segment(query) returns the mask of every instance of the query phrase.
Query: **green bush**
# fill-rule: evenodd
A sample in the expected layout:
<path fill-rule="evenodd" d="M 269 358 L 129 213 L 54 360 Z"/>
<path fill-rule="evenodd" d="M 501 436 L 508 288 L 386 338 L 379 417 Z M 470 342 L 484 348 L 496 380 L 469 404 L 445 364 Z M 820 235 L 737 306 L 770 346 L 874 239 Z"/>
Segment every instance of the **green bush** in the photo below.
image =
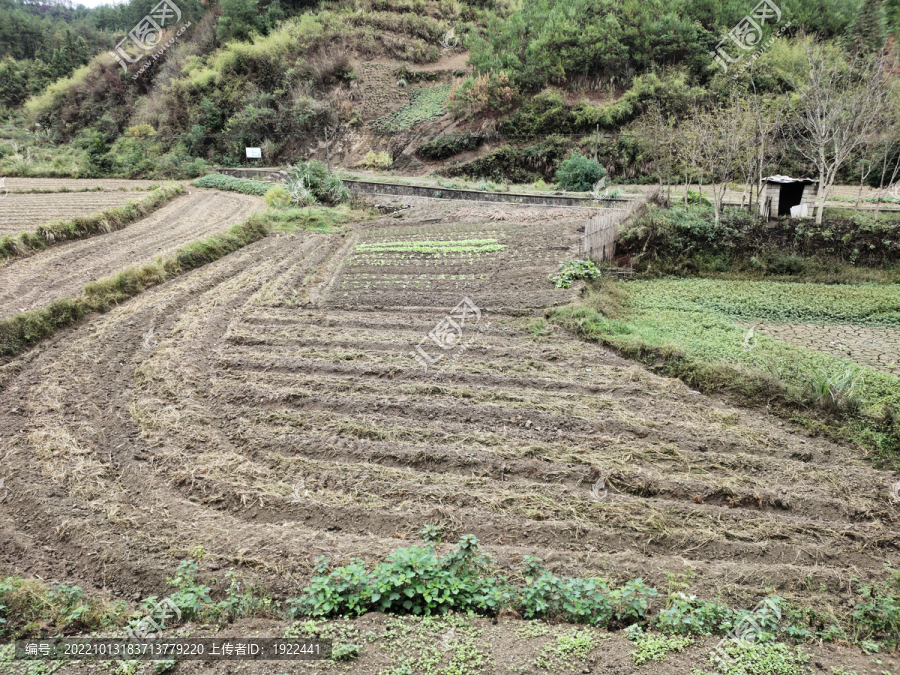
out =
<path fill-rule="evenodd" d="M 296 205 L 311 205 L 317 201 L 329 204 L 337 204 L 350 198 L 349 192 L 341 180 L 334 175 L 329 173 L 325 164 L 318 160 L 296 163 L 289 173 L 287 189 Z"/>
<path fill-rule="evenodd" d="M 327 559 L 320 559 L 310 584 L 299 599 L 287 600 L 293 616 L 311 616 L 360 615 L 369 611 L 422 615 L 441 614 L 454 610 L 493 615 L 505 608 L 514 608 L 529 618 L 560 618 L 572 621 L 605 625 L 613 621 L 629 624 L 644 618 L 657 592 L 638 579 L 627 583 L 621 588 L 611 590 L 604 579 L 559 578 L 546 571 L 536 558 L 526 557 L 524 572 L 526 583 L 522 588 L 512 585 L 506 576 L 495 572 L 496 565 L 491 557 L 481 552 L 476 537 L 464 535 L 454 550 L 440 558 L 435 553 L 436 534 L 428 531 L 429 542 L 424 548 L 415 546 L 397 550 L 371 570 L 359 559 L 346 566 L 330 570 Z"/>
<path fill-rule="evenodd" d="M 599 163 L 576 152 L 570 159 L 563 161 L 556 173 L 555 178 L 560 189 L 581 192 L 590 191 L 597 182 L 606 175 L 606 171 Z"/>
<path fill-rule="evenodd" d="M 264 195 L 264 200 L 269 207 L 278 208 L 286 208 L 292 205 L 293 201 L 289 191 L 283 186 L 278 185 L 270 188 Z"/>
<path fill-rule="evenodd" d="M 572 282 L 578 280 L 590 280 L 602 278 L 601 272 L 591 260 L 577 260 L 575 261 L 565 261 L 560 264 L 560 270 L 558 274 L 552 274 L 547 278 L 554 283 L 555 288 L 569 288 Z"/>
<path fill-rule="evenodd" d="M 211 188 L 242 193 L 250 195 L 263 196 L 268 192 L 271 187 L 270 183 L 244 179 L 218 174 L 210 174 L 192 181 L 195 186 L 203 188 Z"/>
<path fill-rule="evenodd" d="M 438 136 L 416 148 L 416 154 L 423 158 L 431 160 L 443 160 L 462 152 L 477 149 L 483 142 L 483 135 L 467 133 L 449 134 Z"/>

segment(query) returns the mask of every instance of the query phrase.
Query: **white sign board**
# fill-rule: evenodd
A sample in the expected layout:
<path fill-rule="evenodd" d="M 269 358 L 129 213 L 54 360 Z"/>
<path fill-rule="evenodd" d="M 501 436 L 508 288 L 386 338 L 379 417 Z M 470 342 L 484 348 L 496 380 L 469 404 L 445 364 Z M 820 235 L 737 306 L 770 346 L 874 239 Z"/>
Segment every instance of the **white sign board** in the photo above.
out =
<path fill-rule="evenodd" d="M 255 147 L 246 147 L 246 157 L 250 158 L 261 159 L 261 148 Z"/>

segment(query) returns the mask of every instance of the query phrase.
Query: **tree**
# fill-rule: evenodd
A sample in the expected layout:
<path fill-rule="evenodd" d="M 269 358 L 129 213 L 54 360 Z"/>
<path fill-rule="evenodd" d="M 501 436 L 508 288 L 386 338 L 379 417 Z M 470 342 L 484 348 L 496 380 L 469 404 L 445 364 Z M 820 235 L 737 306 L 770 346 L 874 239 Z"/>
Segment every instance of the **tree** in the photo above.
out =
<path fill-rule="evenodd" d="M 863 0 L 862 6 L 853 21 L 848 30 L 846 43 L 850 53 L 870 53 L 881 50 L 884 44 L 885 36 L 883 0 Z"/>
<path fill-rule="evenodd" d="M 883 111 L 887 107 L 893 85 L 882 55 L 868 57 L 856 56 L 848 62 L 826 54 L 820 45 L 806 50 L 809 71 L 805 85 L 797 88 L 800 92 L 795 110 L 799 134 L 796 140 L 796 148 L 817 168 L 819 179 L 816 218 L 816 223 L 821 225 L 826 198 L 840 169 L 869 137 L 877 132 L 884 118 Z"/>
<path fill-rule="evenodd" d="M 699 134 L 697 140 L 700 147 L 700 170 L 710 178 L 712 183 L 715 224 L 719 223 L 723 200 L 729 183 L 738 172 L 742 162 L 742 156 L 752 151 L 752 144 L 755 134 L 744 102 L 734 93 L 727 107 L 698 111 L 696 123 Z"/>
<path fill-rule="evenodd" d="M 668 188 L 667 202 L 671 200 L 671 188 L 672 174 L 675 167 L 678 155 L 678 146 L 674 118 L 664 114 L 658 102 L 654 101 L 647 107 L 647 112 L 638 119 L 633 126 L 634 131 L 641 138 L 642 144 L 649 152 L 653 158 L 658 175 L 661 192 L 664 181 Z"/>
<path fill-rule="evenodd" d="M 264 27 L 257 6 L 256 0 L 221 0 L 222 16 L 219 21 L 217 29 L 216 38 L 220 44 L 232 40 L 239 40 L 244 41 L 249 39 L 252 33 L 256 32 L 261 33 Z"/>

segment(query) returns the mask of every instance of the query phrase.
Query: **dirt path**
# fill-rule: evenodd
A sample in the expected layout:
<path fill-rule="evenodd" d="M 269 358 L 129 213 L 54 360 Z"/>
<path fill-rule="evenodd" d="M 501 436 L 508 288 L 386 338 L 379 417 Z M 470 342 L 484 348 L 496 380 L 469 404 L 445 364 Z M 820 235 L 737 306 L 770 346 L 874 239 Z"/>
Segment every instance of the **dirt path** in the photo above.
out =
<path fill-rule="evenodd" d="M 530 236 L 506 237 L 504 251 L 470 259 L 465 253 L 426 261 L 393 253 L 379 269 L 418 265 L 423 281 L 446 282 L 465 266 L 473 276 L 415 295 L 399 283 L 347 297 L 340 285 L 364 267 L 355 249 L 358 240 L 460 239 L 465 232 L 501 235 L 496 221 L 480 221 L 450 204 L 437 222 L 416 211 L 359 226 L 350 237 L 301 233 L 273 236 L 131 300 L 93 322 L 52 339 L 27 356 L 0 395 L 0 454 L 8 497 L 0 506 L 0 564 L 11 571 L 95 587 L 127 600 L 168 592 L 163 581 L 194 546 L 204 546 L 211 569 L 237 568 L 281 598 L 298 594 L 320 554 L 341 565 L 356 556 L 372 561 L 413 540 L 422 525 L 438 524 L 452 537 L 473 532 L 505 567 L 537 554 L 557 573 L 644 579 L 664 590 L 664 571 L 696 570 L 692 593 L 750 607 L 769 590 L 821 609 L 846 604 L 848 578 L 882 579 L 884 564 L 900 565 L 900 517 L 890 498 L 894 475 L 872 469 L 852 448 L 824 441 L 765 414 L 700 394 L 542 323 L 528 307 L 568 301 L 569 293 L 541 285 L 556 264 L 554 250 L 576 236 L 579 222 L 536 220 Z M 426 371 L 412 353 L 465 295 L 481 312 L 462 328 L 465 350 L 427 346 L 440 362 Z M 520 270 L 520 284 L 510 284 L 509 265 L 542 245 L 546 258 Z M 362 304 L 377 297 L 381 310 Z"/>
<path fill-rule="evenodd" d="M 147 217 L 119 231 L 59 245 L 30 257 L 10 261 L 0 265 L 0 318 L 6 318 L 19 312 L 41 308 L 56 299 L 77 296 L 87 283 L 112 274 L 129 266 L 142 264 L 172 253 L 181 246 L 221 231 L 241 222 L 254 212 L 265 207 L 261 199 L 245 195 L 193 188 L 190 194 L 179 197 Z"/>

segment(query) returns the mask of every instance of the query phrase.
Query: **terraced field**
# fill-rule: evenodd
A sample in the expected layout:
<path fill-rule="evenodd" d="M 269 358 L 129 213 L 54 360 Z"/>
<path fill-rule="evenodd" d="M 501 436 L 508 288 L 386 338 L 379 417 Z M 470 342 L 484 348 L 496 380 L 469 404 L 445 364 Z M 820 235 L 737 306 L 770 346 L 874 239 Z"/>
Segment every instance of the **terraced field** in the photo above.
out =
<path fill-rule="evenodd" d="M 210 570 L 238 569 L 280 599 L 298 595 L 320 554 L 341 565 L 351 559 L 380 560 L 427 524 L 442 526 L 448 538 L 472 532 L 505 568 L 537 554 L 559 575 L 602 575 L 618 582 L 639 577 L 665 589 L 664 572 L 696 571 L 691 593 L 749 607 L 770 591 L 816 607 L 847 611 L 849 578 L 882 579 L 884 564 L 900 565 L 900 518 L 890 499 L 891 473 L 873 470 L 853 449 L 815 438 L 774 417 L 705 396 L 540 322 L 541 308 L 568 302 L 574 291 L 554 289 L 545 279 L 560 260 L 575 256 L 582 213 L 510 208 L 510 220 L 481 217 L 455 205 L 419 207 L 356 226 L 348 235 L 300 233 L 272 236 L 124 304 L 86 326 L 59 336 L 20 361 L 0 396 L 0 449 L 8 497 L 0 505 L 0 564 L 21 573 L 82 584 L 127 600 L 164 595 L 175 563 L 201 545 Z M 430 248 L 469 248 L 463 252 L 421 253 Z M 370 664 L 359 663 L 352 672 L 375 672 Z M 633 672 L 627 665 L 593 672 Z M 511 663 L 487 672 L 515 672 Z"/>
<path fill-rule="evenodd" d="M 138 200 L 147 193 L 130 191 L 76 192 L 72 193 L 20 194 L 11 193 L 0 200 L 0 236 L 34 229 L 41 224 L 54 220 L 69 220 L 81 216 L 86 216 L 100 212 L 109 207 L 122 206 L 129 200 Z"/>
<path fill-rule="evenodd" d="M 32 256 L 0 263 L 0 319 L 17 313 L 42 307 L 56 299 L 77 296 L 86 283 L 112 274 L 131 265 L 138 265 L 174 251 L 184 245 L 242 222 L 252 213 L 265 207 L 261 199 L 243 195 L 193 188 L 192 194 L 179 197 L 147 217 L 115 232 L 61 244 Z M 57 201 L 69 200 L 79 194 L 53 195 Z M 10 195 L 8 199 L 36 196 L 45 198 L 51 195 Z M 94 198 L 108 195 L 100 192 L 87 194 Z M 108 193 L 117 197 L 121 193 Z"/>
<path fill-rule="evenodd" d="M 161 184 L 166 181 L 154 180 L 137 180 L 102 178 L 29 178 L 7 177 L 5 181 L 5 186 L 10 193 L 25 192 L 33 190 L 50 192 L 62 190 L 83 190 L 101 188 L 105 191 L 129 191 L 138 190 L 142 191 L 152 186 Z"/>

